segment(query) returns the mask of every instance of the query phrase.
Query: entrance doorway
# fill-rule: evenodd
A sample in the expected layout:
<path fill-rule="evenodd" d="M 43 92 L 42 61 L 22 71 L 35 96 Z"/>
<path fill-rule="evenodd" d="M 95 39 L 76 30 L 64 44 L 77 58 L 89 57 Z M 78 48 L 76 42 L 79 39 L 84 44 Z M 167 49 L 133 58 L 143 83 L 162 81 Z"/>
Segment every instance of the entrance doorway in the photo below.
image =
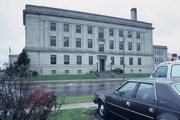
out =
<path fill-rule="evenodd" d="M 100 59 L 100 71 L 105 71 L 105 59 Z"/>

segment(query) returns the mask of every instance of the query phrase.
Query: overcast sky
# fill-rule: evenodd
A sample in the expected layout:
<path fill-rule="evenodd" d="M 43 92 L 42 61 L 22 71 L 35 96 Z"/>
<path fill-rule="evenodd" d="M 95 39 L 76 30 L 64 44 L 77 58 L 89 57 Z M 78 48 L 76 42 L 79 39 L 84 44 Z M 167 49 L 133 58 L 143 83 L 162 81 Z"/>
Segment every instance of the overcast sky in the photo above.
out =
<path fill-rule="evenodd" d="M 0 5 L 0 66 L 1 68 L 3 63 L 8 62 L 9 46 L 11 47 L 11 54 L 19 54 L 25 46 L 25 31 L 23 23 L 23 10 L 26 4 L 45 6 L 72 10 L 85 12 L 105 15 L 117 17 L 122 18 L 130 19 L 130 9 L 134 7 L 137 8 L 137 16 L 139 21 L 142 21 L 152 23 L 154 28 L 153 33 L 153 44 L 160 45 L 164 45 L 168 46 L 168 53 L 180 53 L 180 0 L 1 0 Z"/>

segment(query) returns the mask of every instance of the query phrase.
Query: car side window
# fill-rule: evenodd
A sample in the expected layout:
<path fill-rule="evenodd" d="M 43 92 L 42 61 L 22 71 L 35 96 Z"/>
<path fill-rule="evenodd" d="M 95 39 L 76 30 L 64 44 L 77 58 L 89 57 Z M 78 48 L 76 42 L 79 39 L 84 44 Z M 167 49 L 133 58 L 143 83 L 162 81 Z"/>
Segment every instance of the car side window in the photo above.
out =
<path fill-rule="evenodd" d="M 141 100 L 150 101 L 154 101 L 155 100 L 155 96 L 154 85 L 152 84 L 141 83 L 137 91 L 136 98 Z"/>
<path fill-rule="evenodd" d="M 178 64 L 179 65 L 174 65 L 172 66 L 171 77 L 175 78 L 179 78 L 180 76 L 180 65 Z"/>
<path fill-rule="evenodd" d="M 117 91 L 115 92 L 117 93 L 121 96 L 130 97 L 132 97 L 133 92 L 137 84 L 138 83 L 133 82 L 129 82 L 127 83 L 123 86 Z"/>
<path fill-rule="evenodd" d="M 168 67 L 166 66 L 161 66 L 157 68 L 153 75 L 153 77 L 167 77 L 167 73 Z"/>

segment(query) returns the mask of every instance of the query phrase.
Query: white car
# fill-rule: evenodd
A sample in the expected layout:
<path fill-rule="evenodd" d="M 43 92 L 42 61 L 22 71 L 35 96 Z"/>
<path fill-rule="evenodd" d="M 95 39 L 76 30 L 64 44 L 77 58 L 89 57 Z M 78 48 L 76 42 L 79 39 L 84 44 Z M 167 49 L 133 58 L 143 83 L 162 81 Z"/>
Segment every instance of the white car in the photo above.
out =
<path fill-rule="evenodd" d="M 164 62 L 158 65 L 150 77 L 153 78 L 180 78 L 180 60 L 174 60 L 176 61 L 172 61 Z"/>

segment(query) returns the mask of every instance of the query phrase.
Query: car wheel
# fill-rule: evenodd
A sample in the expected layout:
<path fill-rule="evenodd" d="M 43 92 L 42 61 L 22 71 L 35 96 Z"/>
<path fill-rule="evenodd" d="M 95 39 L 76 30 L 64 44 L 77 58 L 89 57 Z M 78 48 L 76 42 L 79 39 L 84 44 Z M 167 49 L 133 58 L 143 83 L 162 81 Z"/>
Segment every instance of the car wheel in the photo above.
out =
<path fill-rule="evenodd" d="M 107 109 L 105 105 L 101 100 L 98 105 L 98 111 L 100 115 L 100 117 L 105 118 L 106 118 L 108 113 Z"/>

